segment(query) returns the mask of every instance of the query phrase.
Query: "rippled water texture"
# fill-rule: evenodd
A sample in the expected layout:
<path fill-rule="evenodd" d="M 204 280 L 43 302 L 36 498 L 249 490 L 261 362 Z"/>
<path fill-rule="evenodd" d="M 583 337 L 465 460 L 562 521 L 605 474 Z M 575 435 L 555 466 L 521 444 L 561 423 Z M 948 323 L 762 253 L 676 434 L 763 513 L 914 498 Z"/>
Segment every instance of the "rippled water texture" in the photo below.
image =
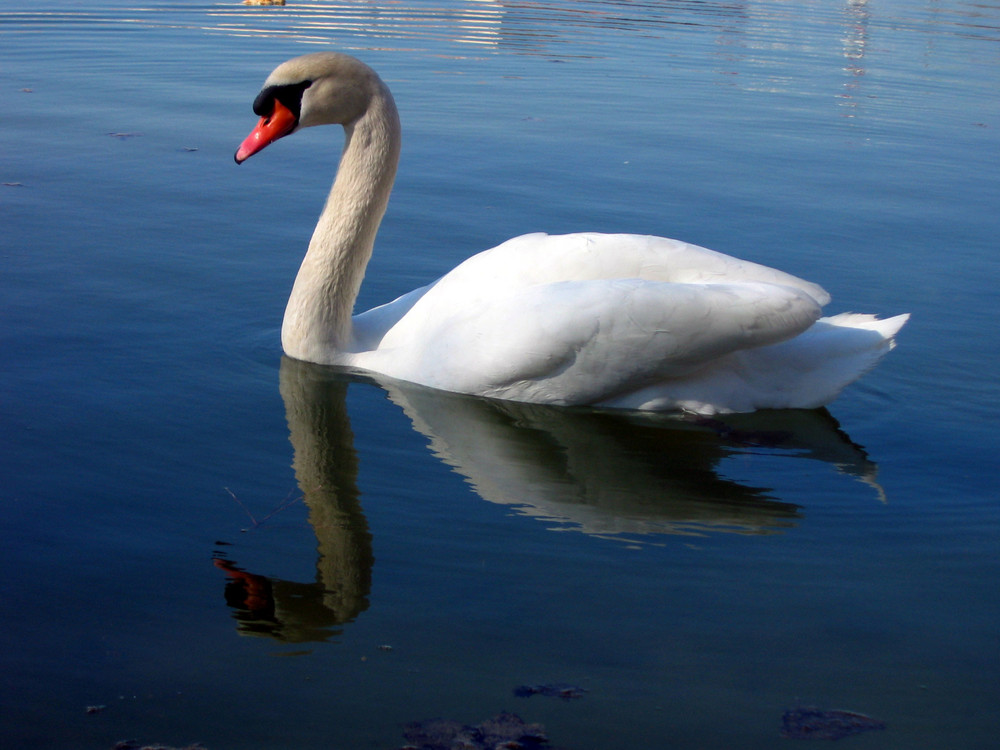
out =
<path fill-rule="evenodd" d="M 562 748 L 775 748 L 835 734 L 853 748 L 993 748 L 1000 667 L 996 429 L 998 421 L 997 238 L 1000 234 L 1000 4 L 951 0 L 667 2 L 304 2 L 269 8 L 227 3 L 42 0 L 0 8 L 0 604 L 0 747 L 109 749 L 120 741 L 239 750 L 283 748 L 396 748 L 434 732 L 537 732 Z M 542 408 L 459 397 L 282 360 L 277 336 L 285 300 L 343 142 L 332 128 L 297 134 L 237 168 L 231 156 L 256 119 L 250 105 L 267 73 L 284 58 L 326 47 L 354 53 L 378 69 L 395 93 L 405 128 L 401 170 L 358 305 L 367 309 L 433 279 L 470 254 L 525 231 L 627 231 L 669 235 L 785 269 L 820 283 L 834 295 L 831 312 L 913 313 L 895 351 L 825 411 L 753 414 L 719 420 Z"/>

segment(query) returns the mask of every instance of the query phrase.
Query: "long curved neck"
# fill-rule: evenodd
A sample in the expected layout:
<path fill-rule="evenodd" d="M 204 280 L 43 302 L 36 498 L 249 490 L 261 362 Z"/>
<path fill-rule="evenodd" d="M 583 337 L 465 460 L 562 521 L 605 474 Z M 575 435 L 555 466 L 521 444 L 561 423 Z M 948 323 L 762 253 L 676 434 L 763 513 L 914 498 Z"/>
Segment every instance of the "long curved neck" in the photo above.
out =
<path fill-rule="evenodd" d="M 391 95 L 383 83 L 378 80 L 368 107 L 359 119 L 345 127 L 345 144 L 336 177 L 295 280 L 282 324 L 282 345 L 286 354 L 297 359 L 324 364 L 336 364 L 340 352 L 350 348 L 352 340 L 352 312 L 373 248 L 375 237 L 386 208 L 397 168 L 400 146 L 400 125 L 397 111 Z"/>

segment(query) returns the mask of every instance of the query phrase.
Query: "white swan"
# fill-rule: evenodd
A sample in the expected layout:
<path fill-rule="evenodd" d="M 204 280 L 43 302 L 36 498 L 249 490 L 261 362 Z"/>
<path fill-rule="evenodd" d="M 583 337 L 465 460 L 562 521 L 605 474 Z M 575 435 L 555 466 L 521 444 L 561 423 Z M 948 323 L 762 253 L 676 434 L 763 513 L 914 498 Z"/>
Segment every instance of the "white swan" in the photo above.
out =
<path fill-rule="evenodd" d="M 714 413 L 773 408 L 814 408 L 827 403 L 890 350 L 907 314 L 879 321 L 871 315 L 844 314 L 822 319 L 820 309 L 830 298 L 822 288 L 788 274 L 678 241 L 656 237 L 586 233 L 561 236 L 526 234 L 471 257 L 436 282 L 352 318 L 353 307 L 394 180 L 400 145 L 399 117 L 389 89 L 372 69 L 349 55 L 316 52 L 287 61 L 271 72 L 252 107 L 261 120 L 235 153 L 238 164 L 281 137 L 312 125 L 341 124 L 346 135 L 338 172 L 293 286 L 282 326 L 282 345 L 288 356 L 312 362 L 356 368 L 449 391 L 528 402 Z"/>

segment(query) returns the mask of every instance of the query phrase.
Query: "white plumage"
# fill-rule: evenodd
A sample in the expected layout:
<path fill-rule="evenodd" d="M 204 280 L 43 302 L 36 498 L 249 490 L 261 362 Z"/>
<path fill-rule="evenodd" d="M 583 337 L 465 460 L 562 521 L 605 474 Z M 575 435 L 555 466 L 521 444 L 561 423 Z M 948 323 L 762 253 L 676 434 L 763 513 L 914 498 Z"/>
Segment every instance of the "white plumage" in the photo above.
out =
<path fill-rule="evenodd" d="M 702 413 L 778 408 L 814 408 L 828 402 L 890 350 L 907 314 L 884 320 L 850 313 L 821 319 L 821 308 L 830 298 L 821 287 L 788 274 L 679 241 L 657 237 L 587 233 L 558 236 L 527 234 L 469 258 L 436 282 L 352 318 L 351 312 L 391 189 L 399 153 L 400 124 L 390 92 L 372 70 L 350 56 L 318 52 L 285 62 L 270 75 L 254 106 L 262 120 L 236 153 L 238 163 L 277 139 L 305 126 L 340 123 L 347 136 L 338 174 L 297 277 L 286 312 L 281 339 L 288 356 L 319 363 L 351 367 L 454 392 L 540 403 L 665 410 L 684 409 Z"/>

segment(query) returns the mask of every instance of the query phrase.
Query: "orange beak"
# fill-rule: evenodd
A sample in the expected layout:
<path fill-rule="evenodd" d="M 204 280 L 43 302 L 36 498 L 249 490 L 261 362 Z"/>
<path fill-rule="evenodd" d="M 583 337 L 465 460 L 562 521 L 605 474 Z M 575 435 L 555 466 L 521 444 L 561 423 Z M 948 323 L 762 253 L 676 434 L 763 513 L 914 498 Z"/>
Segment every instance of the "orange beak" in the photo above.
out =
<path fill-rule="evenodd" d="M 242 143 L 235 154 L 235 162 L 239 164 L 275 141 L 288 134 L 294 129 L 297 121 L 296 115 L 278 100 L 275 98 L 273 110 L 270 115 L 261 118 L 257 125 Z"/>

